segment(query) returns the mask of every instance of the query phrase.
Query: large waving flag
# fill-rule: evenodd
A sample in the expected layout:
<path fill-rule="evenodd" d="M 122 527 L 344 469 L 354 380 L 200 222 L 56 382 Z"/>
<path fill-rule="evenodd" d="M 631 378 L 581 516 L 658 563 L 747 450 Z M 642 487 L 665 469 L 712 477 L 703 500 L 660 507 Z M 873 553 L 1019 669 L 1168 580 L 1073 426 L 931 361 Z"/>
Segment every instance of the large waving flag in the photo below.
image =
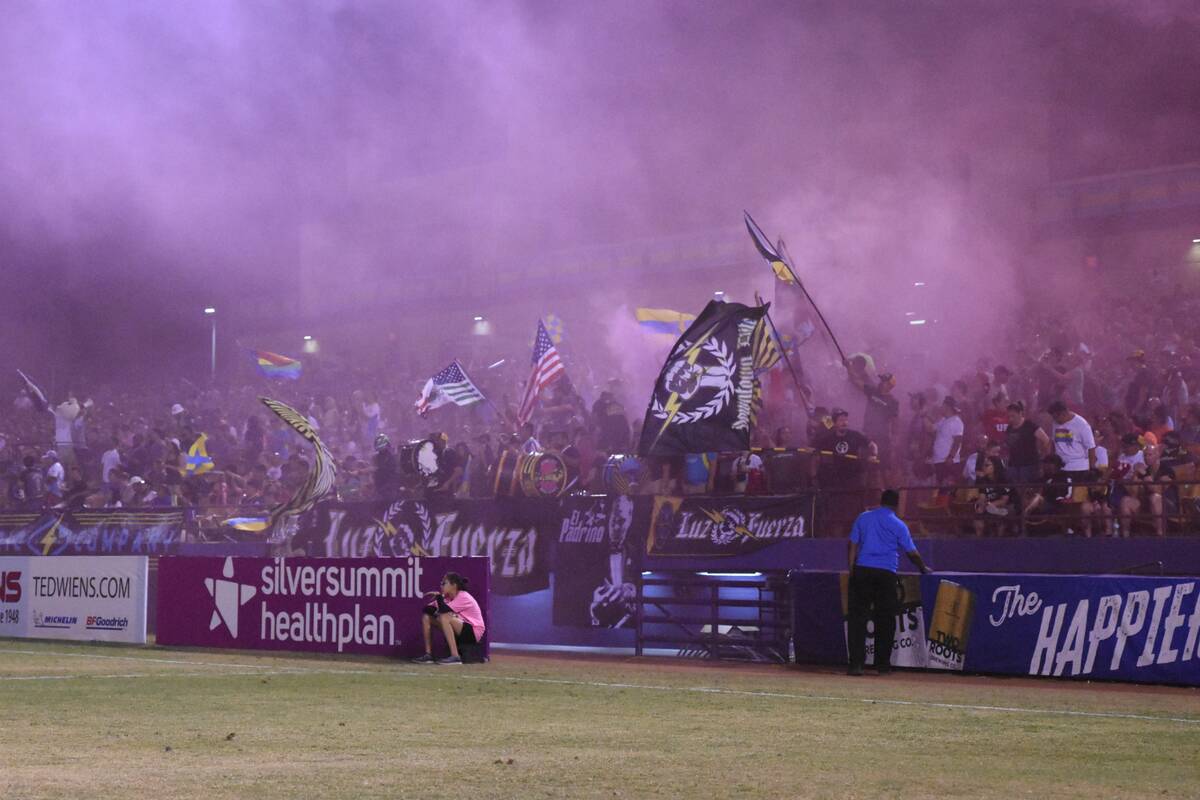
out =
<path fill-rule="evenodd" d="M 639 325 L 646 333 L 665 334 L 677 337 L 696 319 L 696 315 L 668 309 L 638 307 L 635 311 L 635 316 Z"/>
<path fill-rule="evenodd" d="M 532 368 L 517 415 L 518 424 L 524 425 L 532 415 L 538 397 L 542 389 L 554 382 L 566 370 L 543 322 L 539 319 L 532 354 Z"/>
<path fill-rule="evenodd" d="M 466 406 L 483 400 L 484 396 L 469 378 L 459 362 L 455 361 L 426 381 L 421 394 L 415 404 L 417 413 L 423 416 L 431 410 L 452 402 L 460 406 Z"/>
<path fill-rule="evenodd" d="M 49 402 L 44 392 L 22 371 L 18 369 L 17 371 L 23 382 L 25 390 L 38 411 L 49 411 Z"/>
<path fill-rule="evenodd" d="M 305 416 L 293 408 L 281 402 L 260 396 L 262 403 L 312 445 L 315 458 L 305 481 L 288 501 L 272 509 L 266 518 L 236 518 L 225 522 L 236 528 L 247 531 L 260 531 L 273 529 L 284 518 L 298 515 L 309 509 L 318 501 L 333 491 L 336 470 L 333 457 Z"/>
<path fill-rule="evenodd" d="M 738 303 L 710 301 L 696 320 L 678 340 L 667 359 L 656 382 L 644 422 L 638 452 L 642 456 L 666 456 L 693 453 L 748 450 L 751 430 L 756 420 L 760 390 L 754 362 L 753 340 L 767 310 L 766 306 L 749 307 Z"/>
<path fill-rule="evenodd" d="M 187 475 L 200 475 L 212 470 L 215 466 L 212 459 L 207 453 L 206 448 L 207 434 L 201 433 L 189 448 L 186 458 L 185 470 Z"/>
<path fill-rule="evenodd" d="M 302 365 L 300 361 L 278 354 L 267 351 L 254 351 L 256 367 L 260 374 L 267 378 L 296 380 L 302 375 Z"/>

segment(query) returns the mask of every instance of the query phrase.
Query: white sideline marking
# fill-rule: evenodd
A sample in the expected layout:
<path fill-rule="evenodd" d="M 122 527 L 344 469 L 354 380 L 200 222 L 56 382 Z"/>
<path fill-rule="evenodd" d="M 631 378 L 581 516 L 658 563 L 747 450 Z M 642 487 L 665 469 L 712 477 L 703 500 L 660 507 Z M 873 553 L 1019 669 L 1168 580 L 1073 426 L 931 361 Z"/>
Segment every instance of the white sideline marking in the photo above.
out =
<path fill-rule="evenodd" d="M 1095 712 L 1057 709 L 979 705 L 877 698 L 865 698 L 729 689 L 714 687 L 689 687 L 584 681 L 544 678 L 490 676 L 464 674 L 457 676 L 467 680 L 548 684 L 600 688 L 647 690 L 800 700 L 815 702 L 834 702 L 901 706 L 986 712 L 1027 714 L 1182 723 L 1200 725 L 1200 718 L 1170 717 L 1113 712 Z M 407 677 L 429 674 L 426 672 L 397 672 L 382 673 Z"/>
<path fill-rule="evenodd" d="M 4 648 L 0 648 L 0 655 L 7 654 L 16 654 L 55 657 L 65 657 L 114 660 L 194 666 L 234 667 L 248 669 L 272 670 L 278 668 L 272 665 L 260 665 L 244 663 L 215 662 L 211 661 L 160 658 L 135 656 L 122 656 L 102 654 L 61 652 L 36 650 L 24 650 Z"/>
<path fill-rule="evenodd" d="M 92 679 L 132 679 L 155 678 L 200 677 L 226 677 L 249 676 L 253 677 L 291 675 L 334 674 L 365 674 L 370 671 L 358 670 L 318 670 L 298 669 L 296 670 L 281 670 L 265 672 L 260 670 L 251 672 L 239 671 L 182 673 L 177 672 L 107 674 L 81 674 L 14 676 L 0 676 L 0 681 L 38 681 Z"/>

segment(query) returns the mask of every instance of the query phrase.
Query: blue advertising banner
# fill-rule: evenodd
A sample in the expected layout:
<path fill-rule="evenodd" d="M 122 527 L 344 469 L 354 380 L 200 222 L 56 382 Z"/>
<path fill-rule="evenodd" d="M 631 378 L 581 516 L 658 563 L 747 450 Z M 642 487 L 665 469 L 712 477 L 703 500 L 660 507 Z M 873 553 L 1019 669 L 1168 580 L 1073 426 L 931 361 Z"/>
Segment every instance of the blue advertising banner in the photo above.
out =
<path fill-rule="evenodd" d="M 1061 677 L 1200 686 L 1200 595 L 1196 578 L 1011 574 L 941 573 L 920 577 L 920 608 L 925 641 L 912 641 L 912 603 L 897 614 L 897 641 L 891 658 L 893 664 L 983 673 Z M 793 573 L 797 660 L 844 664 L 846 657 L 844 605 L 838 603 L 839 582 L 837 573 Z"/>
<path fill-rule="evenodd" d="M 185 510 L 174 508 L 161 509 L 122 509 L 55 511 L 0 514 L 0 555 L 157 555 L 175 553 L 184 539 Z"/>
<path fill-rule="evenodd" d="M 1200 596 L 1195 578 L 1161 578 L 1122 576 L 1079 576 L 951 574 L 921 578 L 928 636 L 930 665 L 966 671 L 1200 685 L 1200 662 L 1196 641 L 1200 630 Z"/>

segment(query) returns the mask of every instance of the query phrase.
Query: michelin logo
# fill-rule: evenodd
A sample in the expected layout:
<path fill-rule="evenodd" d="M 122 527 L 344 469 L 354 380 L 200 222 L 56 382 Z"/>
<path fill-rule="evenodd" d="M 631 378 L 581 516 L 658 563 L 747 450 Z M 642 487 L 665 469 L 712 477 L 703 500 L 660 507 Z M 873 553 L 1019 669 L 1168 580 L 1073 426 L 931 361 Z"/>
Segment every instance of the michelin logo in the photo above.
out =
<path fill-rule="evenodd" d="M 236 639 L 238 635 L 238 610 L 256 595 L 257 587 L 247 584 L 240 584 L 232 580 L 234 572 L 232 557 L 226 557 L 222 571 L 223 579 L 205 578 L 205 586 L 214 602 L 214 609 L 210 622 L 209 630 L 214 630 L 223 623 L 231 636 Z"/>

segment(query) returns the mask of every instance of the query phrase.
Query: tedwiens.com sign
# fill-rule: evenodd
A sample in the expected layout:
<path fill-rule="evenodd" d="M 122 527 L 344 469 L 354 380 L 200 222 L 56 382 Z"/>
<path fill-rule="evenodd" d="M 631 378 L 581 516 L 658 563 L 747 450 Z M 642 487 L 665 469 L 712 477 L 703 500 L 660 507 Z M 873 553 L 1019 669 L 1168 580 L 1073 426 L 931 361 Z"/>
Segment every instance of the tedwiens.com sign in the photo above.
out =
<path fill-rule="evenodd" d="M 215 558 L 167 557 L 159 560 L 157 639 L 159 644 L 227 648 L 414 656 L 424 652 L 420 620 L 428 591 L 438 591 L 441 577 L 450 570 L 464 576 L 487 621 L 489 562 L 488 558 Z"/>
<path fill-rule="evenodd" d="M 87 556 L 29 557 L 0 557 L 0 637 L 35 638 L 145 643 L 148 559 L 144 556 L 91 557 Z"/>

